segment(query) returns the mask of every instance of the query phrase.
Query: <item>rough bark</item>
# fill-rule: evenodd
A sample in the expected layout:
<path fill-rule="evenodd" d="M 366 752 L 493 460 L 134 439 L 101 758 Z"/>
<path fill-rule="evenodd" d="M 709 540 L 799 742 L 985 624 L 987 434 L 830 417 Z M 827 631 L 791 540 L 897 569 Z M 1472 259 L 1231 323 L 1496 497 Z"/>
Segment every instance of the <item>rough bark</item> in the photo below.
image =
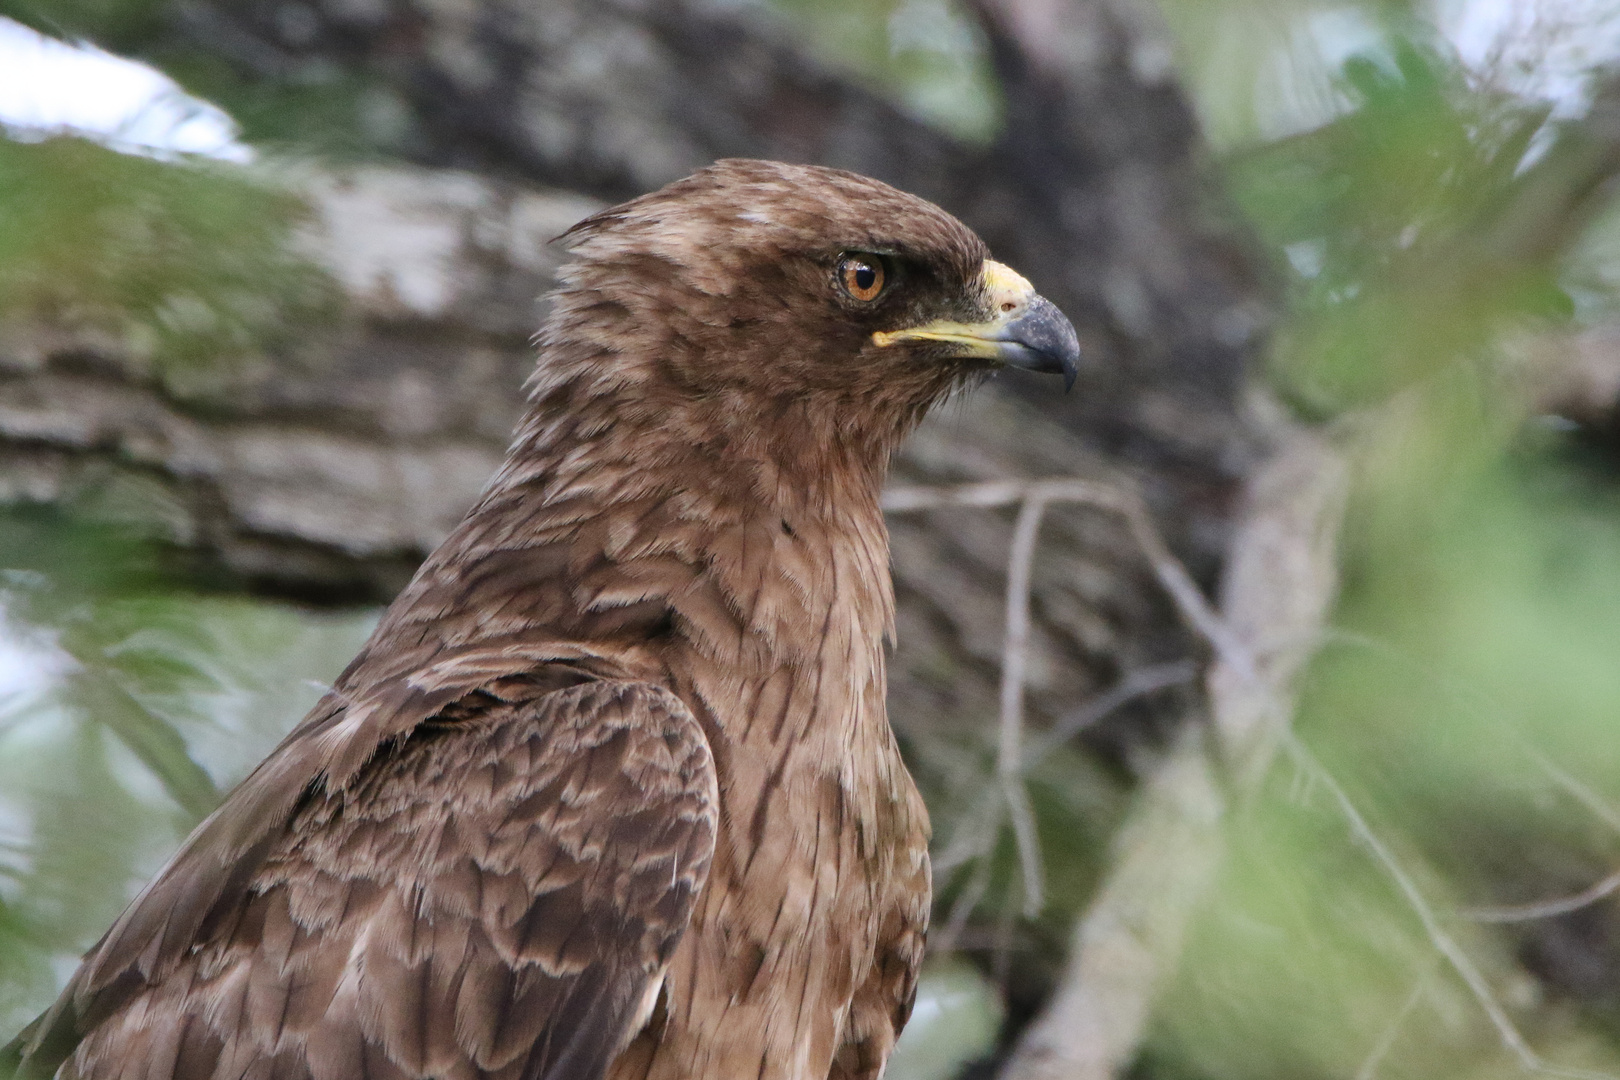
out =
<path fill-rule="evenodd" d="M 0 325 L 0 493 L 6 500 L 74 504 L 102 514 L 135 514 L 186 555 L 189 572 L 208 584 L 329 603 L 378 603 L 391 597 L 466 509 L 500 460 L 522 400 L 520 385 L 534 364 L 528 342 L 539 317 L 536 299 L 548 285 L 557 260 L 545 242 L 599 204 L 579 196 L 525 190 L 464 174 L 361 167 L 344 173 L 297 172 L 280 178 L 305 193 L 316 215 L 302 242 L 342 287 L 346 303 L 339 319 L 306 331 L 286 353 L 231 358 L 189 375 L 154 378 L 123 340 L 45 321 Z"/>

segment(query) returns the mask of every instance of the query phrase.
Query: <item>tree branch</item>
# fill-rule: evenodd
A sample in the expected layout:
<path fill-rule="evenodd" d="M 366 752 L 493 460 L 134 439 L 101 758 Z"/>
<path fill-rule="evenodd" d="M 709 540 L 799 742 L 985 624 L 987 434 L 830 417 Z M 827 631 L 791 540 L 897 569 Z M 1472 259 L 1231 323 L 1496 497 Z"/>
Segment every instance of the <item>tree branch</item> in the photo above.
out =
<path fill-rule="evenodd" d="M 1236 766 L 1235 797 L 1251 796 L 1287 731 L 1294 682 L 1318 637 L 1336 587 L 1336 540 L 1348 477 L 1342 457 L 1317 438 L 1299 430 L 1284 436 L 1270 464 L 1253 479 L 1223 582 L 1223 610 L 1218 617 L 1204 604 L 1183 604 L 1184 616 L 1210 620 L 1220 629 L 1205 636 L 1216 656 L 1207 678 L 1215 746 L 1203 730 L 1192 726 L 1150 773 L 1117 840 L 1109 871 L 1076 930 L 1067 967 L 1047 1010 L 1028 1028 L 1002 1074 L 1013 1080 L 1111 1080 L 1133 1060 L 1160 990 L 1178 965 L 1186 932 L 1223 859 L 1222 823 L 1229 797 L 1220 779 L 1222 759 Z M 1179 581 L 1178 575 L 1161 574 L 1161 581 Z"/>

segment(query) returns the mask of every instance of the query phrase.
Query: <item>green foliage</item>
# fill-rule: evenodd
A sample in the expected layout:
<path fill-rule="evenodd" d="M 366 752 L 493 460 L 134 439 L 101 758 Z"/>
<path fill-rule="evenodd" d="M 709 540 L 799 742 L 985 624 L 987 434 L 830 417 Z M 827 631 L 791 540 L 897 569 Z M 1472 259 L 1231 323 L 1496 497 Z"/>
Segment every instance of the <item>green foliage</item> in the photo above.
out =
<path fill-rule="evenodd" d="M 68 40 L 93 40 L 108 50 L 126 54 L 137 53 L 165 31 L 173 0 L 0 0 L 0 15 L 20 22 L 48 35 Z"/>
<path fill-rule="evenodd" d="M 152 62 L 190 93 L 223 107 L 241 124 L 244 138 L 257 145 L 330 157 L 357 158 L 398 155 L 409 132 L 409 112 L 383 84 L 364 73 L 322 59 L 288 64 L 286 70 L 250 72 L 244 65 L 200 47 L 177 29 L 176 0 L 0 0 L 0 14 L 57 37 L 86 39 L 112 51 Z M 893 96 L 917 116 L 972 142 L 988 142 L 998 126 L 1000 106 L 986 51 L 975 26 L 954 0 L 882 0 L 876 3 L 847 0 L 747 0 L 781 12 L 828 66 L 864 79 Z"/>
<path fill-rule="evenodd" d="M 225 167 L 194 162 L 170 163 L 121 154 L 81 140 L 59 137 L 35 144 L 0 140 L 0 318 L 100 328 L 164 373 L 224 360 L 258 349 L 272 348 L 296 328 L 327 315 L 335 296 L 326 278 L 291 248 L 292 235 L 302 212 L 297 200 Z"/>
<path fill-rule="evenodd" d="M 392 93 L 366 74 L 320 59 L 257 68 L 200 45 L 193 34 L 181 29 L 196 13 L 185 14 L 175 0 L 0 0 L 0 17 L 9 17 L 56 38 L 88 41 L 115 53 L 147 61 L 179 84 L 186 92 L 224 108 L 240 125 L 243 139 L 255 145 L 294 155 L 317 154 L 330 158 L 357 159 L 397 152 L 408 133 L 409 115 Z"/>
<path fill-rule="evenodd" d="M 1620 851 L 1620 765 L 1612 727 L 1620 695 L 1620 505 L 1612 469 L 1574 437 L 1530 420 L 1543 378 L 1516 342 L 1569 326 L 1568 265 L 1578 251 L 1587 312 L 1613 311 L 1612 289 L 1594 245 L 1576 246 L 1587 217 L 1577 196 L 1582 157 L 1543 107 L 1485 90 L 1440 48 L 1397 36 L 1343 66 L 1335 80 L 1344 114 L 1317 128 L 1233 154 L 1227 175 L 1287 277 L 1290 305 L 1272 354 L 1273 383 L 1305 417 L 1333 419 L 1359 470 L 1343 541 L 1344 587 L 1332 629 L 1306 679 L 1294 727 L 1372 830 L 1360 836 L 1326 782 L 1284 759 L 1259 797 L 1227 821 L 1228 858 L 1167 997 L 1160 1003 L 1140 1076 L 1210 1079 L 1511 1077 L 1527 1073 L 1371 846 L 1382 843 L 1520 1031 L 1547 1061 L 1614 1074 L 1619 1069 L 1610 906 L 1496 925 L 1468 918 L 1465 912 L 1575 894 L 1609 873 Z"/>
<path fill-rule="evenodd" d="M 192 93 L 225 107 L 241 127 L 241 137 L 254 145 L 295 156 L 314 155 L 329 160 L 351 161 L 386 157 L 400 152 L 410 133 L 411 113 L 392 91 L 360 73 L 313 63 L 301 77 L 279 80 L 245 78 L 237 69 L 211 57 L 182 52 L 163 67 Z"/>
<path fill-rule="evenodd" d="M 927 964 L 920 978 L 917 1005 L 883 1075 L 890 1080 L 928 1080 L 959 1075 L 964 1065 L 988 1054 L 994 1047 L 1004 1008 L 994 987 L 969 965 L 948 959 Z"/>
<path fill-rule="evenodd" d="M 1412 0 L 1158 0 L 1176 47 L 1180 80 L 1192 97 L 1206 141 L 1223 152 L 1251 147 L 1316 127 L 1351 108 L 1336 83 L 1343 57 L 1359 51 L 1381 52 L 1389 36 L 1428 40 L 1435 36 L 1428 18 L 1435 5 Z"/>
<path fill-rule="evenodd" d="M 757 0 L 783 12 L 816 53 L 828 66 L 864 77 L 899 98 L 917 116 L 971 142 L 988 143 L 1000 124 L 1000 105 L 986 50 L 976 27 L 953 0 Z"/>
<path fill-rule="evenodd" d="M 1460 918 L 1455 912 L 1574 894 L 1608 873 L 1620 858 L 1620 831 L 1598 803 L 1620 806 L 1620 752 L 1612 735 L 1620 682 L 1613 659 L 1620 640 L 1620 505 L 1610 482 L 1581 477 L 1563 454 L 1540 447 L 1499 460 L 1435 510 L 1422 543 L 1363 548 L 1337 620 L 1341 628 L 1313 667 L 1297 722 L 1301 736 L 1339 780 L 1543 1055 L 1562 1063 L 1614 1071 L 1612 998 L 1557 961 L 1538 961 L 1540 983 L 1518 968 L 1515 957 L 1537 957 L 1560 927 L 1545 919 L 1497 927 Z M 1153 1075 L 1239 1079 L 1354 1076 L 1380 1047 L 1379 1077 L 1519 1076 L 1520 1070 L 1386 873 L 1353 836 L 1330 794 L 1285 763 L 1258 804 L 1230 823 L 1231 856 L 1160 1017 L 1152 1050 Z M 1576 968 L 1615 962 L 1597 942 Z M 1598 907 L 1586 915 L 1609 926 L 1613 915 Z"/>
<path fill-rule="evenodd" d="M 371 613 L 322 617 L 258 602 L 190 596 L 163 573 L 161 551 L 126 529 L 64 514 L 23 508 L 0 514 L 0 608 L 6 648 L 0 666 L 8 674 L 37 670 L 9 700 L 0 697 L 0 1031 L 15 1031 L 54 996 L 64 964 L 87 948 L 193 827 L 320 695 L 319 679 L 331 679 L 370 629 Z"/>
<path fill-rule="evenodd" d="M 1345 64 L 1341 84 L 1353 111 L 1323 128 L 1239 155 L 1230 168 L 1235 191 L 1270 246 L 1292 263 L 1290 319 L 1274 353 L 1276 383 L 1302 410 L 1320 416 L 1385 400 L 1394 392 L 1460 361 L 1479 360 L 1503 330 L 1527 318 L 1558 320 L 1572 311 L 1556 280 L 1557 268 L 1492 243 L 1524 180 L 1519 174 L 1531 139 L 1546 121 L 1546 110 L 1473 90 L 1453 64 L 1410 41 L 1397 41 L 1387 64 L 1360 56 Z"/>

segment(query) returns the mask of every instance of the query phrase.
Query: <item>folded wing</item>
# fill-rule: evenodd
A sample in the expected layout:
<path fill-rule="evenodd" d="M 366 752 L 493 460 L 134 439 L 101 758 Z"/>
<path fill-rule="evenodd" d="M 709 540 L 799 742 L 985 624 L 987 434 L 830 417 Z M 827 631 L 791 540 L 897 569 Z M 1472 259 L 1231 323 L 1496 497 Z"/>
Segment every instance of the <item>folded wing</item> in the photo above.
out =
<path fill-rule="evenodd" d="M 341 792 L 311 788 L 270 843 L 234 910 L 209 917 L 210 927 L 157 982 L 118 980 L 115 1009 L 87 1002 L 63 1076 L 148 1080 L 401 1078 L 579 1080 L 598 1077 L 648 1017 L 713 855 L 717 796 L 713 761 L 702 730 L 677 697 L 645 683 L 595 681 L 526 697 L 522 679 L 497 683 L 465 695 L 397 742 L 387 743 Z M 41 1044 L 21 1075 L 49 1075 L 53 1050 Z"/>

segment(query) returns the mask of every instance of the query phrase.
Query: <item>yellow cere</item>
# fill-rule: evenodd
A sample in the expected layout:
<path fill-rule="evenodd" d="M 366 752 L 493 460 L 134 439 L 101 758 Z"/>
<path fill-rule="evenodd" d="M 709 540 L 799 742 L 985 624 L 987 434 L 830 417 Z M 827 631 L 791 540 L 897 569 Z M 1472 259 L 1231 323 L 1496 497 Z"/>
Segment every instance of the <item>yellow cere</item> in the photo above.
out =
<path fill-rule="evenodd" d="M 984 261 L 982 274 L 987 290 L 994 296 L 998 294 L 1006 295 L 1011 299 L 1025 300 L 1035 292 L 1030 281 L 1007 265 L 991 260 Z"/>
<path fill-rule="evenodd" d="M 988 333 L 998 328 L 1019 311 L 1036 295 L 1033 286 L 1025 277 L 1006 265 L 992 260 L 984 260 L 982 278 L 992 306 L 996 313 L 988 322 L 980 324 L 964 324 L 942 321 L 904 330 L 875 332 L 871 340 L 881 348 L 906 340 L 928 340 L 952 342 L 968 347 L 968 354 L 993 358 L 998 355 L 996 342 L 987 337 Z"/>

